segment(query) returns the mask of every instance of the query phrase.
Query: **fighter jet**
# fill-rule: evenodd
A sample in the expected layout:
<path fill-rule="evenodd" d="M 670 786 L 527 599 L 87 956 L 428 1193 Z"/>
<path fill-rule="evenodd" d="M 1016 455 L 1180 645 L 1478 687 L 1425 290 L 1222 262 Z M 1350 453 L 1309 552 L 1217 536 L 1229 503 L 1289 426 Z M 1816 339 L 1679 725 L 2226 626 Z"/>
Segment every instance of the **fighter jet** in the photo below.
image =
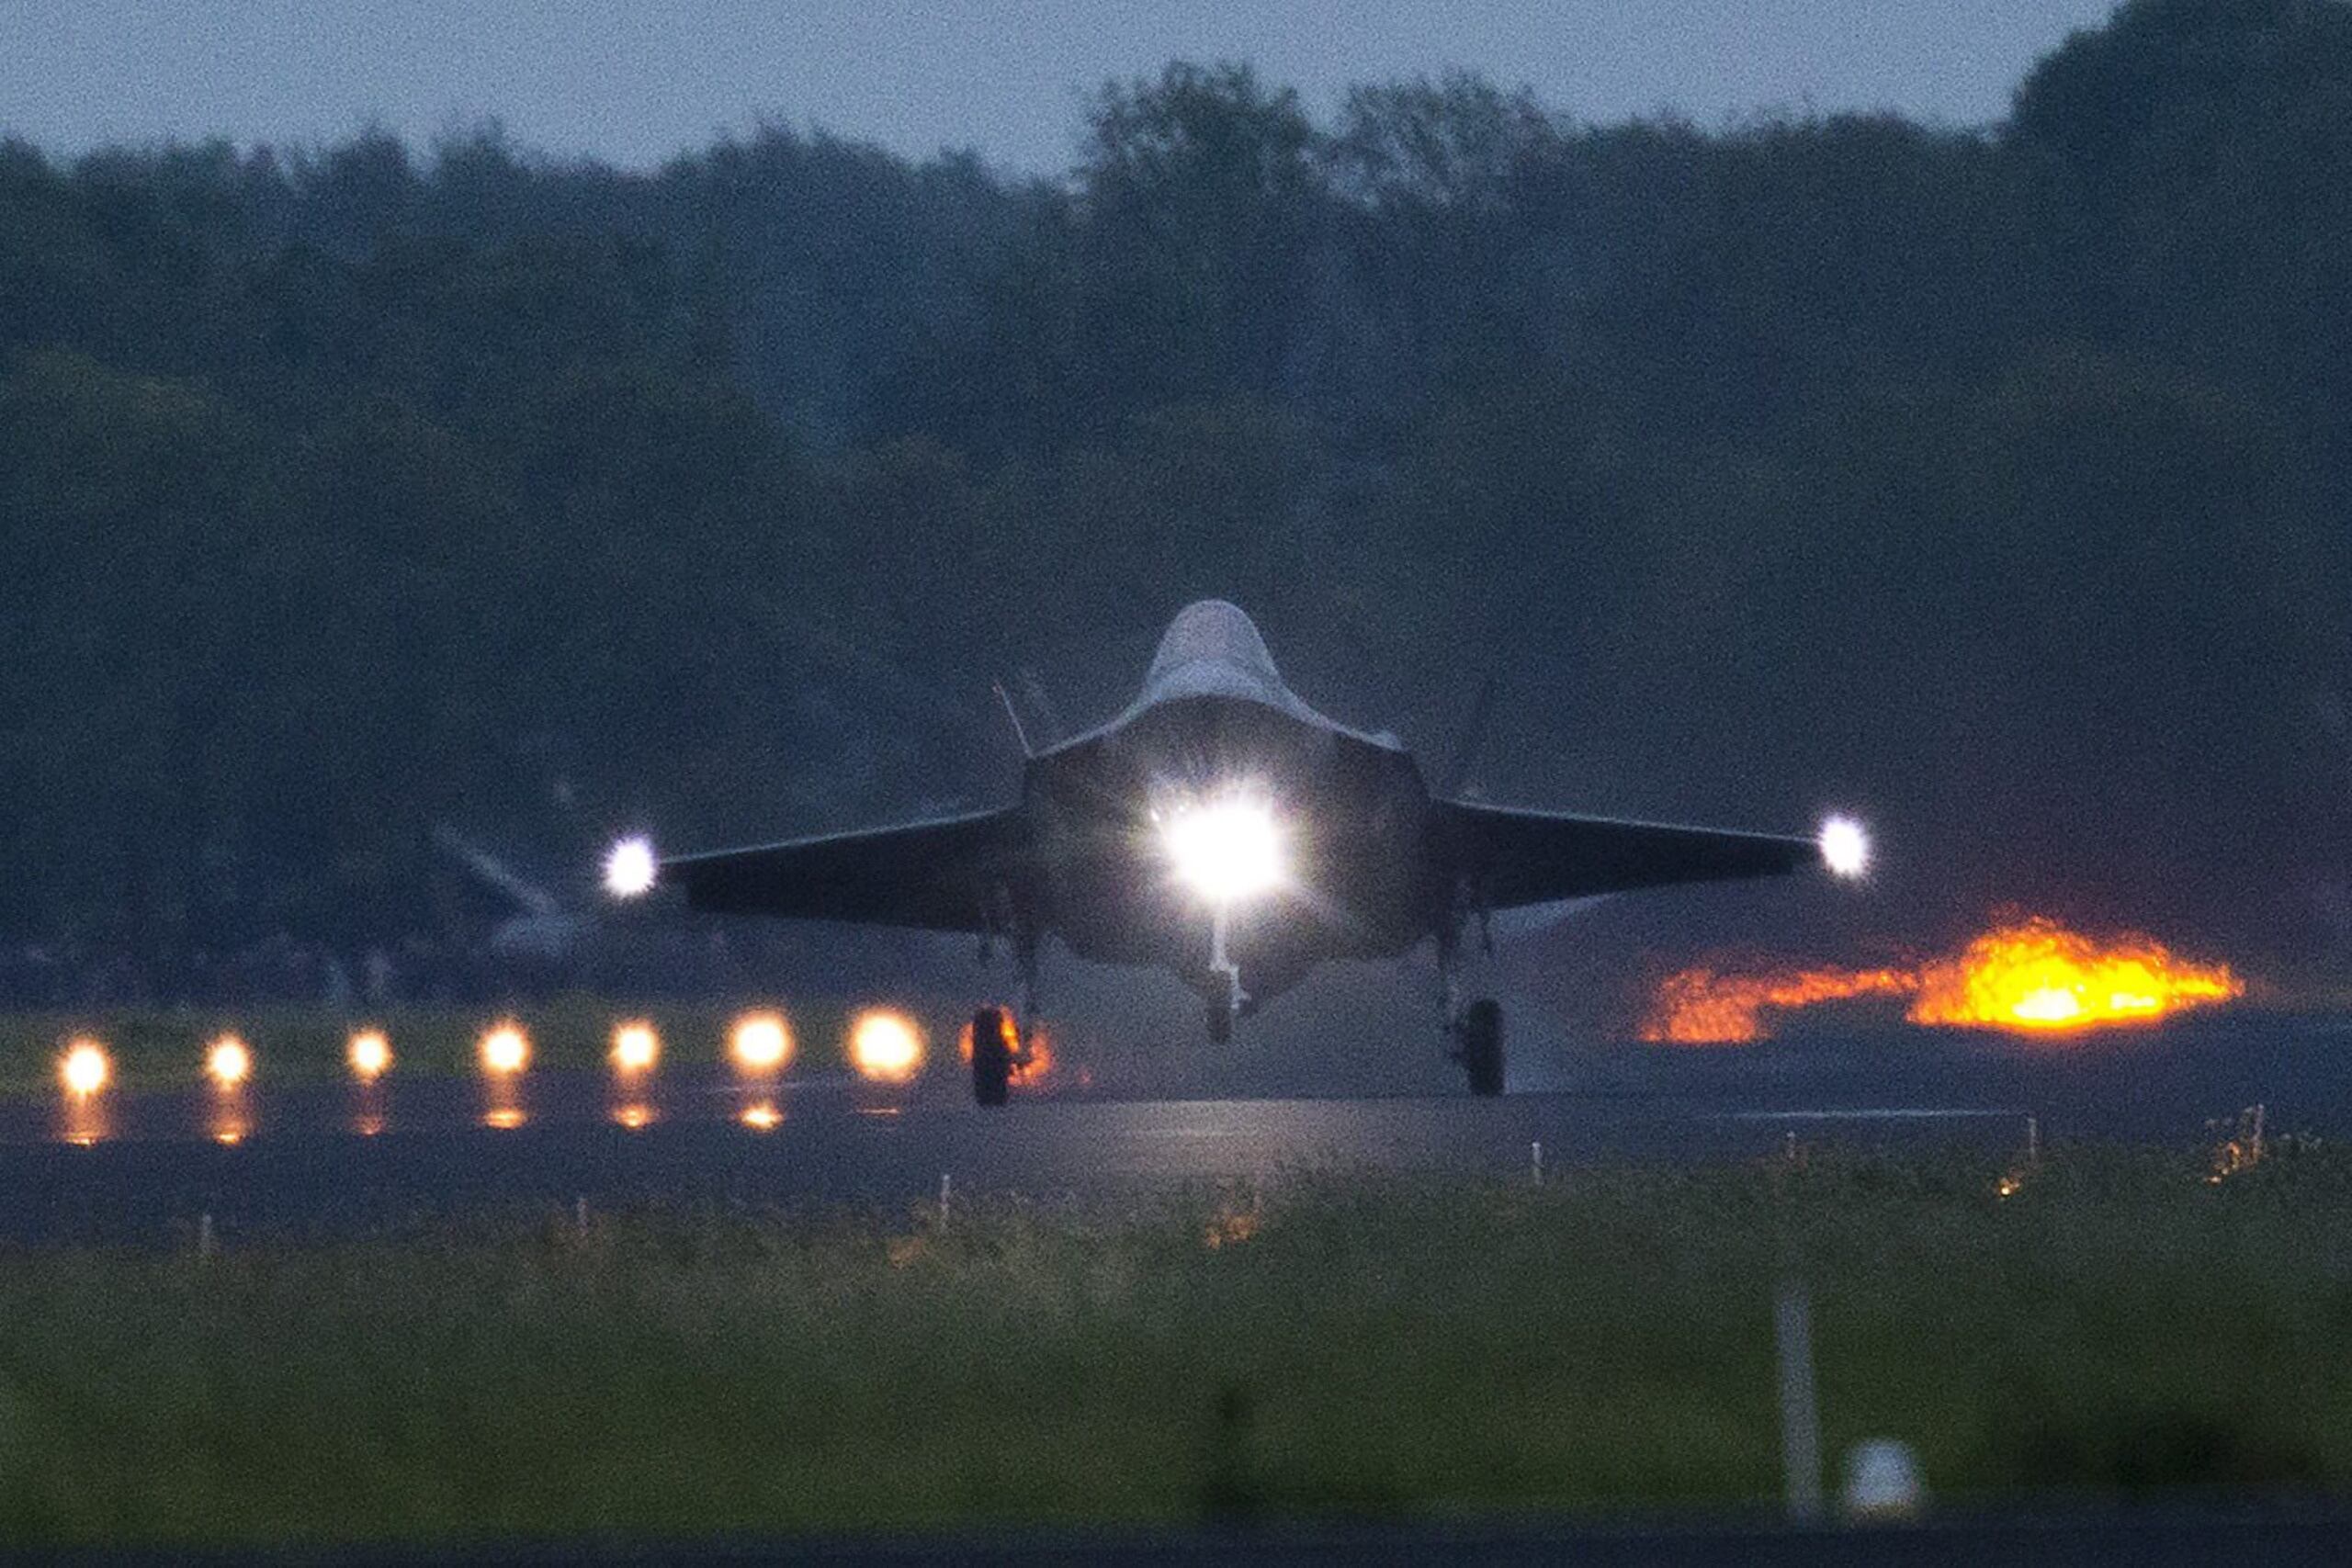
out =
<path fill-rule="evenodd" d="M 1251 619 L 1231 604 L 1206 600 L 1183 608 L 1166 631 L 1134 702 L 1097 728 L 1026 754 L 1019 801 L 999 809 L 742 849 L 659 858 L 642 839 L 616 845 L 605 863 L 607 887 L 618 897 L 674 886 L 697 910 L 906 926 L 979 937 L 984 959 L 1001 945 L 1019 970 L 1022 1018 L 1035 1021 L 1039 949 L 1049 935 L 1089 961 L 1168 968 L 1202 997 L 1212 1042 L 1325 960 L 1401 958 L 1432 943 L 1442 988 L 1442 1031 L 1476 1095 L 1498 1095 L 1505 1082 L 1502 1012 L 1491 998 L 1461 1002 L 1455 977 L 1466 936 L 1496 912 L 1663 885 L 1780 874 L 1817 868 L 1850 877 L 1865 869 L 1868 844 L 1854 823 L 1834 818 L 1815 836 L 1788 836 L 1658 825 L 1491 805 L 1457 798 L 1459 768 L 1436 791 L 1396 737 L 1355 730 L 1322 716 L 1289 689 Z M 1001 1105 L 1025 1049 L 1016 1018 L 993 1006 L 974 1016 L 973 1091 L 981 1105 Z"/>

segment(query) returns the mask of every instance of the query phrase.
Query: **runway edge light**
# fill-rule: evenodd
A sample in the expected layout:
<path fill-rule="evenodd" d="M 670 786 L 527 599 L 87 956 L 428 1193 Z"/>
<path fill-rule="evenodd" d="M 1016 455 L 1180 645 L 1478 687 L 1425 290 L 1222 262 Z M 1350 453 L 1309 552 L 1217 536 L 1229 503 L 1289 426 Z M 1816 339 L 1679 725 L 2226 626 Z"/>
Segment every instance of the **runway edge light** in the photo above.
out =
<path fill-rule="evenodd" d="M 84 1037 L 71 1041 L 60 1062 L 60 1079 L 67 1092 L 74 1098 L 85 1099 L 94 1096 L 106 1088 L 111 1077 L 111 1063 L 107 1052 L 96 1041 Z"/>
<path fill-rule="evenodd" d="M 775 1075 L 788 1066 L 795 1048 L 790 1028 L 781 1013 L 771 1010 L 748 1012 L 738 1019 L 729 1032 L 729 1053 L 739 1071 L 754 1076 Z"/>
<path fill-rule="evenodd" d="M 479 1043 L 478 1053 L 482 1069 L 495 1078 L 512 1077 L 526 1069 L 530 1055 L 530 1043 L 527 1035 L 518 1024 L 503 1021 L 485 1032 Z"/>
<path fill-rule="evenodd" d="M 921 1029 L 908 1015 L 886 1009 L 874 1009 L 862 1013 L 854 1021 L 848 1044 L 852 1067 L 868 1081 L 895 1084 L 910 1082 L 922 1067 L 923 1043 Z"/>
<path fill-rule="evenodd" d="M 637 1020 L 621 1022 L 614 1029 L 610 1056 L 614 1068 L 625 1077 L 637 1077 L 650 1073 L 658 1064 L 661 1047 L 659 1034 L 650 1021 Z"/>
<path fill-rule="evenodd" d="M 242 1085 L 251 1076 L 253 1066 L 252 1053 L 243 1039 L 233 1033 L 224 1033 L 214 1040 L 208 1048 L 205 1065 L 206 1075 L 221 1089 L 232 1089 Z"/>
<path fill-rule="evenodd" d="M 363 1029 L 352 1034 L 347 1046 L 347 1061 L 353 1075 L 363 1082 L 372 1082 L 384 1075 L 391 1066 L 392 1055 L 388 1035 L 382 1030 Z"/>

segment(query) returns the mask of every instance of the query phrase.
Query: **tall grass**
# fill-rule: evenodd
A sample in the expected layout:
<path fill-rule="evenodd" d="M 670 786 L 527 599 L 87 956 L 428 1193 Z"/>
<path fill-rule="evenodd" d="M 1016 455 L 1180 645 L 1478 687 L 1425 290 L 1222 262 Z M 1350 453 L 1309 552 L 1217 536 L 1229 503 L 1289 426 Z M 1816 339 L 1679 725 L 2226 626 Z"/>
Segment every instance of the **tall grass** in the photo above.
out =
<path fill-rule="evenodd" d="M 1812 1286 L 1827 1451 L 1878 1435 L 1912 1442 L 1939 1495 L 2211 1484 L 2352 1489 L 2352 1158 L 2309 1148 L 2211 1186 L 2190 1158 L 2140 1150 L 2061 1153 L 2004 1201 L 1993 1168 L 1967 1156 L 1815 1159 L 1801 1166 L 1582 1171 L 1549 1186 L 1322 1174 L 1134 1205 L 991 1203 L 878 1214 L 673 1213 L 509 1215 L 317 1248 L 174 1253 L 17 1251 L 0 1267 L 0 1523 L 12 1542 L 232 1542 L 968 1527 L 1000 1523 L 1749 1504 L 1778 1490 L 1769 1317 L 1775 1283 L 1793 1272 Z"/>

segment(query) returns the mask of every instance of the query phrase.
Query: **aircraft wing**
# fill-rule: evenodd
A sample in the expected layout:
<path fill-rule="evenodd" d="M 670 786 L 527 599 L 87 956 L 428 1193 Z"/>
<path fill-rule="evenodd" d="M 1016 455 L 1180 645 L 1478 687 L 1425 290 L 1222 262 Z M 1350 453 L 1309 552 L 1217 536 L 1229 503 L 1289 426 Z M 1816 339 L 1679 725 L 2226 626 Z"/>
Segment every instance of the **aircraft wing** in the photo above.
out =
<path fill-rule="evenodd" d="M 989 904 L 1005 884 L 1018 879 L 1026 840 L 1020 814 L 1009 810 L 940 818 L 896 827 L 803 839 L 768 845 L 662 859 L 658 868 L 661 884 L 684 888 L 690 908 L 720 913 L 753 913 L 973 933 L 988 929 Z"/>
<path fill-rule="evenodd" d="M 1813 838 L 1651 824 L 1442 800 L 1436 803 L 1440 835 L 1458 873 L 1466 879 L 1482 907 L 1500 909 L 1669 884 L 1784 874 L 1824 865 L 1820 843 Z"/>

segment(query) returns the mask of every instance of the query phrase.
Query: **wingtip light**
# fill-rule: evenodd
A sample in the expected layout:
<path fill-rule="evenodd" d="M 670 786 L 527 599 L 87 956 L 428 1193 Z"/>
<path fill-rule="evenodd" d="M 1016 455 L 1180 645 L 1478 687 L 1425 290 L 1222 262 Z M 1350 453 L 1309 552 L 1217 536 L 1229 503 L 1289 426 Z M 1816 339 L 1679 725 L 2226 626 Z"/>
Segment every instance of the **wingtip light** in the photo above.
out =
<path fill-rule="evenodd" d="M 1859 878 L 1867 873 L 1871 863 L 1872 850 L 1868 832 L 1859 822 L 1842 816 L 1833 816 L 1824 823 L 1818 840 L 1822 862 L 1834 876 L 1849 880 Z"/>
<path fill-rule="evenodd" d="M 650 840 L 636 836 L 616 843 L 607 853 L 604 865 L 604 885 L 607 893 L 617 898 L 634 898 L 650 891 L 658 880 L 659 865 Z"/>

